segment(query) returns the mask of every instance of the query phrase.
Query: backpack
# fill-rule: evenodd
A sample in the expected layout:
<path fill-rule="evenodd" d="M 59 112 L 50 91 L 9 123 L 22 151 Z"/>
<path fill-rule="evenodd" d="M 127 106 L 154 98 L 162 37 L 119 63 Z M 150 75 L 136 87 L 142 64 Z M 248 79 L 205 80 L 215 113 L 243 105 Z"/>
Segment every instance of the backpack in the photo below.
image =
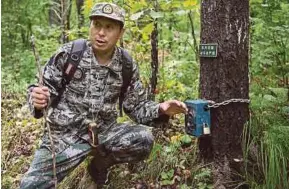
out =
<path fill-rule="evenodd" d="M 84 39 L 78 39 L 74 41 L 73 42 L 72 47 L 70 52 L 67 61 L 64 66 L 63 81 L 63 85 L 65 86 L 69 84 L 74 75 L 79 63 L 82 58 L 83 54 L 86 49 L 86 40 Z M 122 85 L 120 94 L 119 99 L 119 109 L 121 118 L 123 116 L 122 109 L 123 102 L 124 98 L 124 94 L 125 94 L 129 86 L 132 76 L 132 70 L 133 64 L 132 66 L 133 61 L 132 58 L 125 49 L 121 48 L 121 55 L 122 71 L 123 85 Z M 55 108 L 59 102 L 61 97 L 65 90 L 64 86 L 59 93 L 58 97 L 52 102 L 51 106 Z"/>

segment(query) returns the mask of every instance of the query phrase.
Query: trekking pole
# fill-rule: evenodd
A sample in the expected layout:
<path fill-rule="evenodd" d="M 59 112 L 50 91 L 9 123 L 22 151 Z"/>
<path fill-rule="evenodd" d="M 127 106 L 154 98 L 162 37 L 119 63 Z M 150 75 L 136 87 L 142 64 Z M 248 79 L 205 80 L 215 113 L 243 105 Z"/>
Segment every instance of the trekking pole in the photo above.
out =
<path fill-rule="evenodd" d="M 49 137 L 51 145 L 52 156 L 53 162 L 53 177 L 55 188 L 55 189 L 57 188 L 57 184 L 56 167 L 56 161 L 55 150 L 54 143 L 52 137 L 50 126 L 46 119 L 47 117 L 47 110 L 46 110 L 48 106 L 43 110 L 44 123 L 44 127 L 47 126 L 48 130 Z M 33 35 L 31 37 L 31 42 L 32 48 L 34 55 L 35 59 L 35 63 L 38 70 L 39 80 L 39 86 L 43 86 L 43 75 L 40 64 L 40 60 L 39 55 L 36 50 L 35 39 Z M 50 101 L 50 100 L 51 99 L 47 100 Z M 49 101 L 48 104 L 50 104 Z"/>

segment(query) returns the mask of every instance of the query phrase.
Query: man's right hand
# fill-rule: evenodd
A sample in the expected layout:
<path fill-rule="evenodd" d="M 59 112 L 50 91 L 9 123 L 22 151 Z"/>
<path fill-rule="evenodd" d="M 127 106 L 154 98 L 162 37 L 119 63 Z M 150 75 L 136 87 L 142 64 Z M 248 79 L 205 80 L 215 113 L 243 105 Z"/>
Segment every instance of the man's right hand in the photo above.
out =
<path fill-rule="evenodd" d="M 48 87 L 43 86 L 41 87 L 34 87 L 32 90 L 31 94 L 33 105 L 36 109 L 41 110 L 45 108 L 47 106 L 50 95 L 50 93 Z"/>

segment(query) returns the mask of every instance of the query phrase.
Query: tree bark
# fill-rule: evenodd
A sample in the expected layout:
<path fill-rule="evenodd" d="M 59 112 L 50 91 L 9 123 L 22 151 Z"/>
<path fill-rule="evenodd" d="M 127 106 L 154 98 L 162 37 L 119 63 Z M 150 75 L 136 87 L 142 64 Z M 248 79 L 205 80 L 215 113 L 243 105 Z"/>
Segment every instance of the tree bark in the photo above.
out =
<path fill-rule="evenodd" d="M 249 33 L 249 0 L 208 0 L 202 1 L 201 10 L 201 44 L 212 43 L 218 43 L 218 56 L 215 58 L 200 58 L 200 97 L 204 99 L 212 100 L 216 102 L 220 102 L 234 98 L 249 99 L 248 55 Z M 241 142 L 244 125 L 249 120 L 249 108 L 247 103 L 231 103 L 217 108 L 211 108 L 211 136 L 207 137 L 201 137 L 199 141 L 199 146 L 201 157 L 207 162 L 213 162 L 213 166 L 214 188 L 235 188 L 242 180 L 237 176 L 240 171 L 243 154 L 242 153 Z"/>
<path fill-rule="evenodd" d="M 61 27 L 62 29 L 61 40 L 63 44 L 68 42 L 69 40 L 67 33 L 68 30 L 70 30 L 70 21 L 71 5 L 71 0 L 61 0 Z"/>
<path fill-rule="evenodd" d="M 156 21 L 155 20 L 154 27 L 154 28 L 151 34 L 151 47 L 152 45 L 151 54 L 151 60 L 152 58 L 151 66 L 152 72 L 151 81 L 151 90 L 150 99 L 153 100 L 155 99 L 155 94 L 157 83 L 158 65 L 159 67 L 158 58 L 158 26 Z"/>
<path fill-rule="evenodd" d="M 171 53 L 173 49 L 173 45 L 174 37 L 173 38 L 174 33 L 172 29 L 173 29 L 173 25 L 175 21 L 174 18 L 176 18 L 172 15 L 167 15 L 169 16 L 168 25 L 169 31 L 171 31 L 171 32 L 168 38 L 170 39 L 168 39 L 169 41 L 169 49 Z M 169 11 L 173 11 L 172 4 L 170 4 L 170 6 Z"/>
<path fill-rule="evenodd" d="M 71 6 L 71 1 L 73 0 L 53 0 L 53 3 L 49 10 L 49 20 L 50 26 L 53 25 L 60 26 L 61 28 L 62 34 L 61 32 L 60 41 L 63 43 L 65 43 L 69 41 L 67 34 L 67 31 L 70 30 L 70 24 Z"/>
<path fill-rule="evenodd" d="M 67 10 L 67 14 L 65 15 L 66 17 L 66 24 L 65 22 L 66 26 L 66 30 L 70 30 L 71 26 L 70 25 L 70 19 L 72 7 L 72 0 L 70 0 L 66 1 L 67 5 L 66 3 Z"/>
<path fill-rule="evenodd" d="M 61 3 L 60 0 L 53 0 L 52 3 L 52 4 L 49 9 L 49 22 L 50 26 L 54 25 L 59 26 L 61 24 L 61 20 L 59 16 L 61 15 L 60 3 Z"/>
<path fill-rule="evenodd" d="M 78 29 L 80 30 L 84 25 L 84 17 L 83 10 L 84 0 L 76 0 L 76 4 L 78 17 Z M 82 33 L 79 31 L 78 30 L 78 35 L 79 37 L 83 37 Z"/>
<path fill-rule="evenodd" d="M 150 81 L 150 92 L 149 99 L 154 100 L 155 100 L 155 95 L 157 83 L 157 79 L 159 63 L 158 58 L 158 21 L 156 18 L 154 21 L 154 26 L 153 30 L 151 34 L 151 47 L 152 45 L 151 54 L 151 67 L 152 73 Z M 159 9 L 158 1 L 156 0 L 153 2 L 154 6 L 154 9 L 157 13 Z"/>

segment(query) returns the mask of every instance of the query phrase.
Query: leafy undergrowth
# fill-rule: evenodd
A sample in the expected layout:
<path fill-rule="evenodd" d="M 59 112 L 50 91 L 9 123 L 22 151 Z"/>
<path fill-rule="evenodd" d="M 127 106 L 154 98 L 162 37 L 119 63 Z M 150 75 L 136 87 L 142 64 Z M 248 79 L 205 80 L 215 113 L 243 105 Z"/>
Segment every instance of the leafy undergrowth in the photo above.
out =
<path fill-rule="evenodd" d="M 39 145 L 41 135 L 42 131 L 42 124 L 41 120 L 37 120 L 31 117 L 29 112 L 28 107 L 24 105 L 26 100 L 25 101 L 25 96 L 21 95 L 2 93 L 1 112 L 2 119 L 1 126 L 2 124 L 1 130 L 2 134 L 1 139 L 2 147 L 1 162 L 2 188 L 18 188 L 20 180 L 22 176 L 28 169 L 33 156 L 35 150 Z"/>
<path fill-rule="evenodd" d="M 197 164 L 196 151 L 196 146 L 190 137 L 186 135 L 178 135 L 172 137 L 170 143 L 166 142 L 161 144 L 159 143 L 155 143 L 153 150 L 150 156 L 146 161 L 133 164 L 125 164 L 117 165 L 111 168 L 110 181 L 108 185 L 104 188 L 123 189 L 129 188 L 134 189 L 143 189 L 147 188 L 154 189 L 176 189 L 174 188 L 187 189 L 195 188 L 206 189 L 213 188 L 211 182 L 211 172 L 209 168 Z M 88 188 L 92 183 L 85 168 L 86 168 L 88 161 L 85 161 L 70 175 L 62 182 L 60 188 L 65 189 L 71 189 L 75 188 L 80 189 Z"/>
<path fill-rule="evenodd" d="M 183 129 L 182 116 L 171 121 L 169 128 L 163 129 L 154 129 L 153 133 L 155 134 L 156 141 L 152 152 L 150 156 L 146 161 L 135 164 L 126 164 L 116 165 L 111 168 L 110 181 L 106 188 L 121 189 L 133 188 L 136 189 L 145 188 L 158 189 L 173 189 L 178 188 L 182 189 L 197 188 L 212 188 L 211 181 L 211 172 L 208 166 L 197 163 L 197 140 L 188 136 L 183 134 Z M 2 168 L 2 189 L 19 188 L 20 181 L 23 175 L 28 169 L 33 157 L 35 149 L 39 147 L 43 126 L 43 121 L 32 118 L 29 112 L 28 108 L 25 104 L 26 100 L 24 95 L 4 93 L 2 96 L 2 107 L 1 111 L 2 115 L 2 160 L 1 164 Z M 92 183 L 91 179 L 86 170 L 88 159 L 87 159 L 71 173 L 60 183 L 58 188 L 67 189 L 84 189 L 89 187 Z"/>
<path fill-rule="evenodd" d="M 276 88 L 268 87 L 261 90 L 262 85 L 254 85 L 252 86 L 251 101 L 251 117 L 250 124 L 245 125 L 244 137 L 247 137 L 244 149 L 244 153 L 246 174 L 245 175 L 247 183 L 254 189 L 264 188 L 269 189 L 273 188 L 278 189 L 289 188 L 289 144 L 288 140 L 289 136 L 289 119 L 288 89 L 284 88 Z"/>

